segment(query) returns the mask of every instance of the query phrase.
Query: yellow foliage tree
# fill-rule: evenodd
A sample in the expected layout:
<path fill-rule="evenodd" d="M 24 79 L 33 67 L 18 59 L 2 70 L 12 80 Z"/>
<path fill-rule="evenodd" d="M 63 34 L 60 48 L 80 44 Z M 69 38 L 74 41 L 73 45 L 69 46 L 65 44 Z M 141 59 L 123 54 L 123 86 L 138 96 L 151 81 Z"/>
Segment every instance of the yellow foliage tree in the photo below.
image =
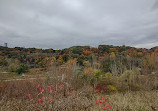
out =
<path fill-rule="evenodd" d="M 64 62 L 62 56 L 58 56 L 60 57 L 57 59 L 58 64 L 62 64 Z"/>
<path fill-rule="evenodd" d="M 145 55 L 144 60 L 143 58 L 142 71 L 145 71 L 142 73 L 146 73 L 149 74 L 153 72 L 158 72 L 158 53 L 157 52 L 153 52 L 153 53 Z"/>
<path fill-rule="evenodd" d="M 113 51 L 110 55 L 110 59 L 113 60 L 114 60 L 116 56 L 114 52 Z"/>
<path fill-rule="evenodd" d="M 94 76 L 95 72 L 96 71 L 92 68 L 90 67 L 88 68 L 84 68 L 83 72 L 84 74 L 85 75 Z"/>

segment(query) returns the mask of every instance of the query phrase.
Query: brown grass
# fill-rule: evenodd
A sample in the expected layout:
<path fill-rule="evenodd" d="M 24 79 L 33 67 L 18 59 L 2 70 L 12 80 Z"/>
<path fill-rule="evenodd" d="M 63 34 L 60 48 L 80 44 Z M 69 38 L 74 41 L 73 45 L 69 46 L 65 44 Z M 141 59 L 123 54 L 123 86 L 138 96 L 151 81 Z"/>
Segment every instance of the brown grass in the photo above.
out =
<path fill-rule="evenodd" d="M 75 63 L 74 65 L 73 62 L 61 67 L 53 67 L 49 69 L 45 75 L 46 76 L 39 77 L 35 77 L 38 79 L 32 80 L 24 80 L 16 81 L 4 82 L 0 82 L 0 111 L 100 111 L 102 110 L 98 105 L 97 107 L 96 102 L 99 98 L 98 95 L 94 91 L 89 81 L 84 80 L 86 79 L 81 79 L 77 78 L 74 74 L 74 69 Z M 138 91 L 134 92 L 113 93 L 112 95 L 103 94 L 105 98 L 109 98 L 109 102 L 112 107 L 112 111 L 158 111 L 158 91 Z M 57 95 L 53 96 L 48 93 L 42 93 L 44 94 L 42 95 L 47 97 L 43 104 L 37 103 L 37 99 L 42 96 L 37 96 L 39 93 L 37 86 L 39 84 L 45 88 L 45 91 L 48 85 L 53 84 L 55 87 L 60 84 L 64 84 L 65 85 L 64 89 L 58 91 Z M 34 101 L 29 101 L 29 100 L 26 95 L 31 93 L 32 97 L 33 95 Z M 48 100 L 51 98 L 55 99 L 54 100 L 54 104 L 48 104 Z M 70 92 L 72 93 L 72 97 L 65 96 L 66 92 Z"/>
<path fill-rule="evenodd" d="M 91 86 L 84 86 L 76 91 L 72 91 L 72 97 L 68 97 L 64 96 L 64 90 L 60 91 L 57 95 L 56 97 L 53 105 L 49 105 L 46 101 L 42 104 L 37 103 L 37 101 L 32 102 L 27 99 L 26 95 L 29 93 L 33 95 L 37 95 L 38 93 L 36 87 L 36 85 L 40 83 L 41 82 L 36 80 L 31 82 L 29 81 L 7 82 L 9 83 L 4 82 L 0 84 L 1 89 L 0 96 L 1 94 L 0 101 L 0 111 L 80 111 L 101 111 L 100 107 L 96 106 L 96 102 L 99 98 L 95 92 L 94 94 L 92 88 L 89 87 Z M 109 102 L 112 107 L 112 111 L 157 111 L 158 105 L 158 91 L 139 91 L 137 92 L 133 92 L 117 93 L 110 95 L 104 95 L 105 98 L 109 98 Z M 47 93 L 45 96 L 49 97 L 48 96 Z"/>
<path fill-rule="evenodd" d="M 137 92 L 126 92 L 125 94 L 121 93 L 118 93 L 110 96 L 109 100 L 113 108 L 113 111 L 158 111 L 158 91 L 139 91 Z"/>

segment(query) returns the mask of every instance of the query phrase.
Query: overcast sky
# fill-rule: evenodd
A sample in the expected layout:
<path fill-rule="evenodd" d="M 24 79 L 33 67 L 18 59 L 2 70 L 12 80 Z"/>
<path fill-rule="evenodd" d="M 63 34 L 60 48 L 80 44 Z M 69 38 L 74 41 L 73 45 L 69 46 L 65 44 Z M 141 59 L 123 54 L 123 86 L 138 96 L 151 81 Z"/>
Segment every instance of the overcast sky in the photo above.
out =
<path fill-rule="evenodd" d="M 150 48 L 154 46 L 158 46 L 158 0 L 0 0 L 0 45 L 3 45 L 6 41 L 11 48 L 16 46 L 25 47 L 48 48 L 59 49 L 77 45 L 83 45 L 98 46 L 99 44 L 122 45 L 128 45 L 138 47 Z"/>

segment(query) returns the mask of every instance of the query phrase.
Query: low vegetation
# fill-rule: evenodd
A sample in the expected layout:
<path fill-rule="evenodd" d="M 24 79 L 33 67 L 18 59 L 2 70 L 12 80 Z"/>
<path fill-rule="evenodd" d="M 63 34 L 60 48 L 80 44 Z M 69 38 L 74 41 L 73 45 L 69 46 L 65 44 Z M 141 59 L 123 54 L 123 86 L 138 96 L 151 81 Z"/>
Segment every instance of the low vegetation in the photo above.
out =
<path fill-rule="evenodd" d="M 92 48 L 85 46 L 72 47 L 68 49 L 59 50 L 47 49 L 45 50 L 32 48 L 28 49 L 16 47 L 17 48 L 12 48 L 0 47 L 0 67 L 1 69 L 0 74 L 1 78 L 0 87 L 0 110 L 5 111 L 12 111 L 17 110 L 21 111 L 26 110 L 31 111 L 35 110 L 46 111 L 66 111 L 74 110 L 91 111 L 103 110 L 114 111 L 154 111 L 158 110 L 158 100 L 156 99 L 158 96 L 158 61 L 158 48 L 146 49 L 138 49 L 131 47 L 123 46 L 117 47 L 115 46 L 101 45 L 97 48 Z"/>

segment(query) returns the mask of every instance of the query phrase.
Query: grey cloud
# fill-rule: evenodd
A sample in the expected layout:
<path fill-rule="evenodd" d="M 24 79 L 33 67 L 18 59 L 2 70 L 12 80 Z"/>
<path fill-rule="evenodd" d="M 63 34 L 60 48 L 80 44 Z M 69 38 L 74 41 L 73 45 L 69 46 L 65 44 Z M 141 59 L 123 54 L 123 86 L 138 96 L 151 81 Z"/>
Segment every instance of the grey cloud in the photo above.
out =
<path fill-rule="evenodd" d="M 59 49 L 69 47 L 75 45 L 87 45 L 96 46 L 100 44 L 104 44 L 121 45 L 125 44 L 140 47 L 150 47 L 156 45 L 158 42 L 158 33 L 156 29 L 158 28 L 158 13 L 157 6 L 158 2 L 154 0 L 105 0 L 94 1 L 88 0 L 26 0 L 0 0 L 0 41 L 2 45 L 4 42 L 8 42 L 11 47 L 18 46 L 32 47 L 45 48 L 50 48 Z"/>
<path fill-rule="evenodd" d="M 155 2 L 152 8 L 152 9 L 156 10 L 154 9 L 158 9 L 158 1 L 156 0 L 155 1 Z"/>

